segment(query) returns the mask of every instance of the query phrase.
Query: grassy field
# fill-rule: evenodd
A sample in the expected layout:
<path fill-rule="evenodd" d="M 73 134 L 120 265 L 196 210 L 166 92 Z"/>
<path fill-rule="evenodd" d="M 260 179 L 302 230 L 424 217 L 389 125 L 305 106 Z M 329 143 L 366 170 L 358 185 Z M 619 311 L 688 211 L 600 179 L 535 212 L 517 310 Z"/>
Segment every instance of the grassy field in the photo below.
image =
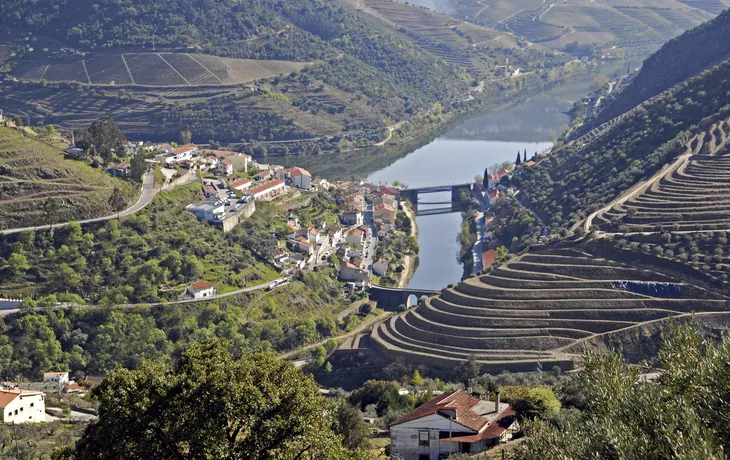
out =
<path fill-rule="evenodd" d="M 112 177 L 100 170 L 94 169 L 81 162 L 65 159 L 63 152 L 20 132 L 10 128 L 0 127 L 0 210 L 0 229 L 43 224 L 49 221 L 42 208 L 46 200 L 50 197 L 59 198 L 64 204 L 59 208 L 55 221 L 78 220 L 106 215 L 116 211 L 109 206 L 109 197 L 116 186 L 126 195 L 128 203 L 132 201 L 137 190 L 127 183 Z"/>
<path fill-rule="evenodd" d="M 34 60 L 21 65 L 12 73 L 15 77 L 27 80 L 46 80 L 52 82 L 75 82 L 94 85 L 120 85 L 167 86 L 236 85 L 301 70 L 308 63 L 302 62 L 224 58 L 201 54 L 172 53 L 111 53 L 94 55 L 87 59 L 73 59 L 56 61 Z"/>

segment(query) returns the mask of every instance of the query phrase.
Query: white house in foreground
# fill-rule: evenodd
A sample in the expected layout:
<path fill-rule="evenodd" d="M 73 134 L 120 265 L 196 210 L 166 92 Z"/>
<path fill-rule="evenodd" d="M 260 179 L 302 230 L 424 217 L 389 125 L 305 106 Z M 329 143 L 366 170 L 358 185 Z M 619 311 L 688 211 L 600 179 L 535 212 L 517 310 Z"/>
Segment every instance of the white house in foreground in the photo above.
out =
<path fill-rule="evenodd" d="M 45 422 L 45 407 L 44 398 L 45 394 L 40 391 L 15 389 L 17 390 L 0 390 L 0 420 L 4 423 L 30 423 Z"/>
<path fill-rule="evenodd" d="M 181 298 L 190 298 L 197 299 L 209 297 L 215 295 L 216 291 L 214 285 L 210 283 L 202 281 L 197 281 L 188 286 Z"/>
<path fill-rule="evenodd" d="M 457 390 L 437 396 L 394 422 L 390 427 L 392 455 L 397 455 L 404 460 L 438 460 L 457 453 L 475 454 L 483 451 L 503 440 L 510 439 L 516 424 L 514 411 L 506 404 L 500 404 L 498 395 L 494 402 L 482 400 L 461 390 Z"/>

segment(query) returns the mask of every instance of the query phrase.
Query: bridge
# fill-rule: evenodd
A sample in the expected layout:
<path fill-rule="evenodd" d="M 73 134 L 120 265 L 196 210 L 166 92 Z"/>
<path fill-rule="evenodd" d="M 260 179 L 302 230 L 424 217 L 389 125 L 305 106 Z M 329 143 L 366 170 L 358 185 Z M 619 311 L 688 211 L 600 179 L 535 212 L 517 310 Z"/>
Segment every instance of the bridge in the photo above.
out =
<path fill-rule="evenodd" d="M 424 289 L 406 288 L 392 288 L 375 285 L 371 285 L 369 292 L 369 296 L 370 300 L 377 302 L 379 308 L 389 311 L 396 311 L 399 305 L 405 305 L 408 307 L 415 306 L 418 300 L 421 296 L 429 296 L 440 291 Z"/>
<path fill-rule="evenodd" d="M 473 184 L 467 183 L 463 184 L 441 185 L 407 189 L 400 192 L 400 196 L 409 201 L 416 212 L 417 216 L 440 214 L 446 213 L 459 212 L 463 209 L 463 200 L 462 195 L 466 192 L 470 197 Z M 419 195 L 423 194 L 445 192 L 451 192 L 451 201 L 419 201 Z M 447 207 L 434 208 L 421 210 L 417 209 L 419 205 L 451 205 Z"/>

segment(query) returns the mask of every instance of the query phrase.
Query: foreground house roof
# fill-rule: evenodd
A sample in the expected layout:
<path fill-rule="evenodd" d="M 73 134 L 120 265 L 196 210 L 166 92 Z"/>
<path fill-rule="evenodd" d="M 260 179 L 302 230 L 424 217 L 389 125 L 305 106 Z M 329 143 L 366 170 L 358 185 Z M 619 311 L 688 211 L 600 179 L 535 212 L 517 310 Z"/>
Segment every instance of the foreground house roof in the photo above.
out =
<path fill-rule="evenodd" d="M 487 419 L 483 417 L 471 410 L 473 407 L 482 402 L 482 400 L 461 390 L 456 391 L 439 395 L 412 411 L 407 413 L 391 424 L 391 427 L 407 422 L 422 418 L 437 413 L 442 410 L 456 410 L 456 422 L 479 433 L 489 423 Z"/>

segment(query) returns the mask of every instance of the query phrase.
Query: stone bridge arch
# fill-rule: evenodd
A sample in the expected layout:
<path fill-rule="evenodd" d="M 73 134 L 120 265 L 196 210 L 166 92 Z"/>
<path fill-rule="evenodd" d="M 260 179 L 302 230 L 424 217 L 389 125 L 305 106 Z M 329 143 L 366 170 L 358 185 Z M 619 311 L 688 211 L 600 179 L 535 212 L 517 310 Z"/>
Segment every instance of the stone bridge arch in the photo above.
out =
<path fill-rule="evenodd" d="M 369 292 L 369 298 L 377 303 L 379 308 L 388 311 L 397 311 L 398 306 L 402 304 L 411 307 L 416 305 L 419 299 L 423 296 L 428 296 L 440 291 L 424 289 L 404 288 L 389 288 L 376 285 L 371 285 Z"/>

